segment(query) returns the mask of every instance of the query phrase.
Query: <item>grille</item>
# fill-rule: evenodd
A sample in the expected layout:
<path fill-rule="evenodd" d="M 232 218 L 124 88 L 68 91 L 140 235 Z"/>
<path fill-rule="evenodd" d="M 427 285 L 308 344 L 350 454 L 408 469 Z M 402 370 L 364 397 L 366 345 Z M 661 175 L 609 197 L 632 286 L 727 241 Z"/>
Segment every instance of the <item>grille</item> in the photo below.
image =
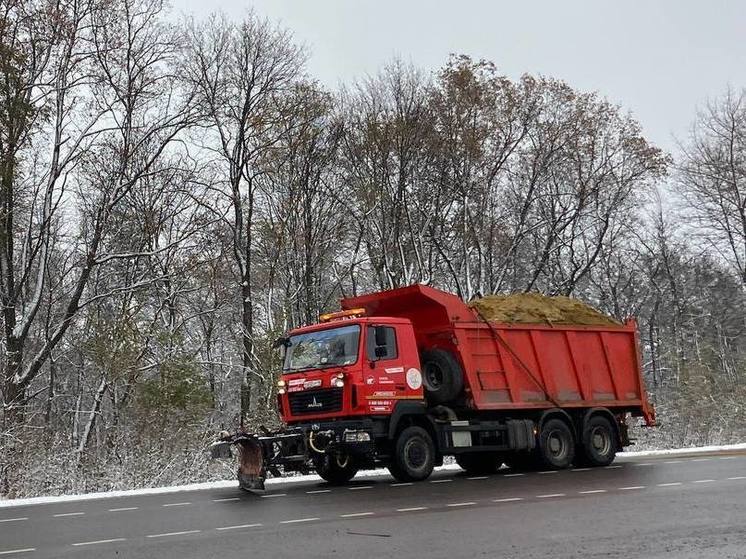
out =
<path fill-rule="evenodd" d="M 326 389 L 314 390 L 289 394 L 289 402 L 292 415 L 296 415 L 326 413 L 338 411 L 342 410 L 342 402 L 343 388 L 330 388 Z"/>

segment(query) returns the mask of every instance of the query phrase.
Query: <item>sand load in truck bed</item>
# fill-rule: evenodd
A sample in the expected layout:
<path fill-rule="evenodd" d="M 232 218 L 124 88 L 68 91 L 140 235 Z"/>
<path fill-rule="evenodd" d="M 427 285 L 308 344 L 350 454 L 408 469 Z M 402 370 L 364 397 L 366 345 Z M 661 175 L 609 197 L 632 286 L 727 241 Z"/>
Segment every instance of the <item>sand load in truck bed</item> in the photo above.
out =
<path fill-rule="evenodd" d="M 470 301 L 469 306 L 477 310 L 486 319 L 492 322 L 503 323 L 522 323 L 596 325 L 620 325 L 621 323 L 603 314 L 589 305 L 573 298 L 561 296 L 550 297 L 535 293 L 518 293 L 509 295 L 489 295 L 483 298 Z"/>

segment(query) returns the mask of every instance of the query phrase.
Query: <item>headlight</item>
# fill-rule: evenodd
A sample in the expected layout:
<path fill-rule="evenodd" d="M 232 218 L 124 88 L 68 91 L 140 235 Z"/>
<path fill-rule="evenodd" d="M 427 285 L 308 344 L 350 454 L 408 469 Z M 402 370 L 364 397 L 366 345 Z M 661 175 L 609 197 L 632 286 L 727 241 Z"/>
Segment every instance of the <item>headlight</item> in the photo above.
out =
<path fill-rule="evenodd" d="M 280 388 L 284 388 L 286 385 L 286 381 L 284 380 L 278 380 L 277 382 L 277 386 Z"/>
<path fill-rule="evenodd" d="M 281 395 L 282 395 L 286 393 L 286 389 L 281 387 L 281 388 L 278 389 L 278 394 Z"/>
<path fill-rule="evenodd" d="M 364 431 L 346 431 L 344 434 L 344 442 L 369 442 L 371 439 L 369 433 Z"/>
<path fill-rule="evenodd" d="M 332 381 L 332 386 L 338 388 L 342 388 L 344 385 L 344 380 L 341 378 L 333 378 Z"/>

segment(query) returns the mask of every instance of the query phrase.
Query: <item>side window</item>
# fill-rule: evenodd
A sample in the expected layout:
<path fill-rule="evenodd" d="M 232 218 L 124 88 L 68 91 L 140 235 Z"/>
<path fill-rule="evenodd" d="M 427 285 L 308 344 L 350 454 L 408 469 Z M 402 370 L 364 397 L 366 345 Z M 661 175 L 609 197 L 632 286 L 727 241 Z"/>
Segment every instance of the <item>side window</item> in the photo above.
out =
<path fill-rule="evenodd" d="M 369 326 L 367 330 L 366 343 L 366 349 L 368 360 L 384 360 L 393 359 L 397 357 L 396 333 L 394 327 L 378 326 Z"/>

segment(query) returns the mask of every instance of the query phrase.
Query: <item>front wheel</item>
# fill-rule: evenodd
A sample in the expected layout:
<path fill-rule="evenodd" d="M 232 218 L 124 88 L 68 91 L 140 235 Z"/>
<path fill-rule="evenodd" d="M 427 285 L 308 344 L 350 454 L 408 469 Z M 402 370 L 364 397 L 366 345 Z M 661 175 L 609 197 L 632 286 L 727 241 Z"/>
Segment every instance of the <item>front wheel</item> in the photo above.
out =
<path fill-rule="evenodd" d="M 416 426 L 411 426 L 404 429 L 397 439 L 392 464 L 388 467 L 391 474 L 399 481 L 405 482 L 420 481 L 429 477 L 435 466 L 435 446 L 428 432 L 423 428 Z"/>
<path fill-rule="evenodd" d="M 327 482 L 333 485 L 341 485 L 350 481 L 356 474 L 358 469 L 352 457 L 346 454 L 325 454 L 313 459 L 314 466 L 318 475 Z"/>

